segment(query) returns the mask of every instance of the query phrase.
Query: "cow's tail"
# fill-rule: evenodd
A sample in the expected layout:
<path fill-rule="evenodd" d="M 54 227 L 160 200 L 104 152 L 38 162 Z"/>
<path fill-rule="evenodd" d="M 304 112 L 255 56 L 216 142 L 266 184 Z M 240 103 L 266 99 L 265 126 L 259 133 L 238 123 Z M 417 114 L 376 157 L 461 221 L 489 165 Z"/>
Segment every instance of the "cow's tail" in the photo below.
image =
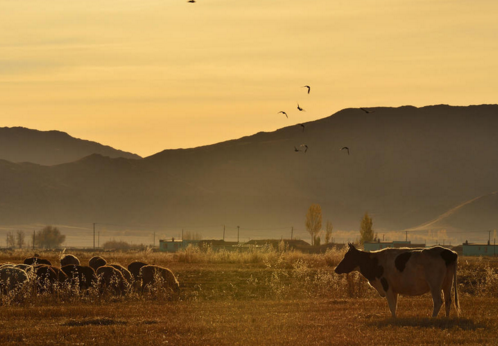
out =
<path fill-rule="evenodd" d="M 457 315 L 458 317 L 460 314 L 460 306 L 458 297 L 457 286 L 457 261 L 455 261 L 454 266 L 454 279 L 453 277 L 454 290 L 455 300 L 454 298 L 455 307 Z"/>

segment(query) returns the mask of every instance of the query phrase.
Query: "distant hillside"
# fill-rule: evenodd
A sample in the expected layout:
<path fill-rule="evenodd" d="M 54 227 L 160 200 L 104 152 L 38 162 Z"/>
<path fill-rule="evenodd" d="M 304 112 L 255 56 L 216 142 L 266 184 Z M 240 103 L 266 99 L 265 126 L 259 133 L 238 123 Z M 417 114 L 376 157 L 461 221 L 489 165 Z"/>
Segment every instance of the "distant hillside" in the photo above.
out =
<path fill-rule="evenodd" d="M 291 126 L 269 133 L 261 133 L 231 141 L 190 149 L 167 150 L 141 160 L 117 159 L 93 155 L 74 162 L 49 167 L 0 161 L 0 225 L 35 222 L 70 225 L 89 225 L 93 222 L 127 225 L 136 229 L 173 230 L 194 229 L 205 237 L 214 236 L 221 237 L 223 225 L 235 229 L 240 226 L 241 237 L 270 238 L 294 227 L 294 235 L 306 236 L 304 225 L 306 212 L 311 203 L 318 203 L 322 206 L 324 222 L 329 219 L 336 230 L 358 230 L 361 218 L 367 210 L 373 217 L 375 230 L 403 230 L 426 224 L 467 201 L 498 191 L 498 105 L 455 107 L 441 105 L 425 107 L 375 108 L 368 114 L 358 109 L 345 109 L 327 118 L 307 123 L 303 133 L 301 126 Z M 493 224 L 492 213 L 482 214 L 482 219 L 471 218 L 485 205 L 471 203 L 476 209 L 462 215 L 463 219 L 454 219 L 455 227 L 462 230 L 476 230 Z M 308 151 L 294 152 L 302 144 L 308 145 Z M 350 154 L 340 149 L 349 146 Z"/>
<path fill-rule="evenodd" d="M 66 133 L 58 131 L 41 131 L 29 129 L 21 127 L 5 127 L 0 129 L 0 158 L 12 162 L 29 162 L 44 165 L 53 165 L 75 161 L 91 154 L 99 154 L 111 157 L 122 157 L 132 159 L 139 159 L 141 156 L 119 150 L 90 141 L 79 139 L 72 137 Z"/>

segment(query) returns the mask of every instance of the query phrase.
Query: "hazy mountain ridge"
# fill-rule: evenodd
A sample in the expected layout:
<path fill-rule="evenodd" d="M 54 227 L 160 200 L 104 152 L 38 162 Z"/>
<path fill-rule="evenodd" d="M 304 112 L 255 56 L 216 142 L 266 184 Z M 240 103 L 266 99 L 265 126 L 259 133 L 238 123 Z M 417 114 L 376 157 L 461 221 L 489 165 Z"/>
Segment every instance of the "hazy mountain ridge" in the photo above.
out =
<path fill-rule="evenodd" d="M 6 211 L 0 217 L 0 224 L 16 223 L 28 219 L 34 222 L 73 224 L 89 224 L 96 221 L 139 225 L 152 228 L 182 227 L 230 224 L 248 228 L 292 225 L 303 230 L 305 214 L 311 202 L 322 205 L 325 220 L 331 220 L 335 230 L 357 230 L 364 211 L 373 215 L 375 230 L 402 230 L 425 224 L 468 200 L 498 191 L 498 130 L 498 105 L 454 107 L 440 105 L 427 107 L 371 108 L 376 112 L 367 114 L 358 109 L 346 109 L 326 118 L 306 123 L 305 131 L 298 125 L 203 147 L 164 151 L 141 160 L 113 159 L 95 155 L 73 162 L 50 167 L 22 164 L 0 163 L 0 177 L 3 181 L 0 202 Z M 293 151 L 302 144 L 308 144 L 308 153 Z M 340 149 L 344 146 L 350 147 L 350 155 Z"/>
<path fill-rule="evenodd" d="M 75 161 L 84 157 L 95 153 L 111 157 L 122 157 L 132 159 L 141 159 L 138 155 L 119 150 L 91 141 L 75 138 L 64 132 L 56 131 L 41 131 L 29 129 L 22 127 L 4 127 L 0 129 L 0 159 L 4 159 L 13 162 L 28 162 L 46 165 L 53 165 Z"/>

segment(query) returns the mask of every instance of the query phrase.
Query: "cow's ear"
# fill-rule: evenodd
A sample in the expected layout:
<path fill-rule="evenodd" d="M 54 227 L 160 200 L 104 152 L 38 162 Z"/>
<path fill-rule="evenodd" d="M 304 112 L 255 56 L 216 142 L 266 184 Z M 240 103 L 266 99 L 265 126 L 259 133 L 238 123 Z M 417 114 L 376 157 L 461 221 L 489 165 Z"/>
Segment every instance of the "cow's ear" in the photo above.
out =
<path fill-rule="evenodd" d="M 353 243 L 348 243 L 350 250 L 354 250 L 352 251 L 356 250 L 355 245 L 354 247 Z"/>

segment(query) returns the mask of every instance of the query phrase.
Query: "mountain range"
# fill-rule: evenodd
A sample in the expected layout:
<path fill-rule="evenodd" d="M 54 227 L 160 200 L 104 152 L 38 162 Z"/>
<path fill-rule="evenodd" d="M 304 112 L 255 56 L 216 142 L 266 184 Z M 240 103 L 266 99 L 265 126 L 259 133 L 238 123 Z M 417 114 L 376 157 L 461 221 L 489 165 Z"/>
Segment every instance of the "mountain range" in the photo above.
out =
<path fill-rule="evenodd" d="M 4 127 L 0 129 L 0 158 L 12 162 L 28 162 L 43 165 L 55 165 L 75 161 L 84 157 L 95 153 L 114 158 L 121 157 L 132 159 L 137 159 L 142 158 L 138 155 L 119 150 L 94 142 L 75 138 L 64 132 L 56 131 L 41 131 L 20 127 Z"/>
<path fill-rule="evenodd" d="M 246 238 L 270 238 L 294 227 L 296 234 L 306 234 L 304 227 L 306 211 L 313 202 L 321 205 L 324 219 L 332 222 L 335 231 L 357 231 L 365 211 L 372 215 L 376 231 L 429 230 L 447 229 L 448 233 L 483 231 L 497 228 L 498 218 L 498 105 L 487 105 L 460 107 L 439 105 L 419 108 L 410 106 L 369 108 L 369 114 L 359 109 L 345 109 L 320 120 L 304 123 L 305 127 L 296 125 L 212 145 L 188 149 L 166 150 L 142 159 L 125 155 L 112 158 L 101 152 L 68 162 L 53 164 L 64 159 L 54 151 L 54 157 L 29 163 L 3 148 L 0 164 L 0 225 L 37 224 L 90 225 L 94 222 L 121 225 L 138 230 L 197 230 L 206 237 L 220 235 L 223 225 L 233 228 L 238 226 Z M 25 142 L 24 158 L 35 151 Z M 0 130 L 0 143 L 9 143 Z M 341 150 L 346 145 L 350 151 Z"/>

